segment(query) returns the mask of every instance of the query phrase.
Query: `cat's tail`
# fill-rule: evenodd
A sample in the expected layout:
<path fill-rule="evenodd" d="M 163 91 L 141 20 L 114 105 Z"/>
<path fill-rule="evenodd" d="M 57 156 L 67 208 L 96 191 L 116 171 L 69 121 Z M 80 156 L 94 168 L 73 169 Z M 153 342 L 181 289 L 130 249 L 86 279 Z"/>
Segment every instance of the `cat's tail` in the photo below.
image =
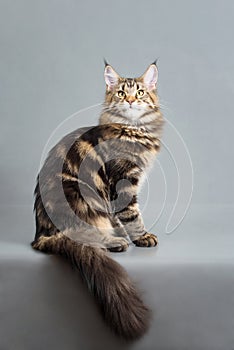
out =
<path fill-rule="evenodd" d="M 127 340 L 134 340 L 141 337 L 147 331 L 149 322 L 149 311 L 142 301 L 129 278 L 126 272 L 118 263 L 111 259 L 105 249 L 93 247 L 78 243 L 64 235 L 60 233 L 49 237 L 42 236 L 37 240 L 32 243 L 33 248 L 46 252 L 49 252 L 67 257 L 73 265 L 79 270 L 82 277 L 89 289 L 96 299 L 105 320 L 112 330 L 118 335 Z"/>

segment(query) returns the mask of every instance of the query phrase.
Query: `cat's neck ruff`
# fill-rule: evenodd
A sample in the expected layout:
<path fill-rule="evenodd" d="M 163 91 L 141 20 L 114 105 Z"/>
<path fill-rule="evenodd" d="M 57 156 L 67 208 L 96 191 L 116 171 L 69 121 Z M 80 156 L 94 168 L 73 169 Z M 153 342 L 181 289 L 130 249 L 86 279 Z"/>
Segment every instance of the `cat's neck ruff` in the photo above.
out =
<path fill-rule="evenodd" d="M 155 111 L 156 110 L 143 113 L 140 111 L 141 113 L 135 110 L 132 114 L 128 112 L 129 113 L 114 113 L 111 111 L 103 111 L 100 116 L 99 125 L 114 123 L 122 124 L 129 127 L 129 128 L 140 129 L 144 130 L 160 137 L 162 129 L 163 122 L 163 118 L 161 113 L 159 110 Z"/>

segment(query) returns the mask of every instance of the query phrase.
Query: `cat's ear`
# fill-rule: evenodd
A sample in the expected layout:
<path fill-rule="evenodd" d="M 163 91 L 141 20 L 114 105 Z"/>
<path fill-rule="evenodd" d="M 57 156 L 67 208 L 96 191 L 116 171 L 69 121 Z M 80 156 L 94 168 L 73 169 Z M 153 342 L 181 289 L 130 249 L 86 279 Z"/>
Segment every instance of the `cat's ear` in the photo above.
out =
<path fill-rule="evenodd" d="M 145 72 L 141 77 L 141 78 L 146 86 L 149 90 L 152 90 L 156 89 L 156 86 L 158 78 L 158 70 L 155 62 L 150 65 Z"/>
<path fill-rule="evenodd" d="M 105 81 L 107 86 L 107 89 L 112 90 L 118 83 L 120 77 L 117 72 L 113 69 L 111 65 L 107 64 L 106 63 L 104 74 Z"/>

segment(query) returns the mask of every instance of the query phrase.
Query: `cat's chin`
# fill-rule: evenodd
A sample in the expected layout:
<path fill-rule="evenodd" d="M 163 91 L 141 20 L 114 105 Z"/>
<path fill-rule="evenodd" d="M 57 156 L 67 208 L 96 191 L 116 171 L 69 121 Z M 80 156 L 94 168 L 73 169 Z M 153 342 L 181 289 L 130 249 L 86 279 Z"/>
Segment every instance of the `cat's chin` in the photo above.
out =
<path fill-rule="evenodd" d="M 122 113 L 126 119 L 127 118 L 130 121 L 136 121 L 146 112 L 145 109 L 133 107 L 128 107 L 130 108 L 124 108 L 124 111 L 123 109 Z"/>

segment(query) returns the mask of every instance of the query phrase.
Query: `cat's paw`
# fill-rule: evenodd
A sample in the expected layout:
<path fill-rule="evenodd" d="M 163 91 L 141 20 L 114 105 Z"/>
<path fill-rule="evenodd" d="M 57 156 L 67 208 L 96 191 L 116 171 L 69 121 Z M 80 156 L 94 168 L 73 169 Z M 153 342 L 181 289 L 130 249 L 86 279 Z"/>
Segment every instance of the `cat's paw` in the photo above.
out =
<path fill-rule="evenodd" d="M 122 238 L 115 238 L 114 240 L 109 243 L 107 249 L 111 252 L 122 252 L 127 250 L 129 245 L 128 241 L 126 239 Z"/>
<path fill-rule="evenodd" d="M 153 234 L 149 233 L 145 233 L 145 234 L 141 236 L 132 242 L 137 246 L 140 247 L 153 247 L 157 245 L 158 243 L 157 236 L 156 236 Z"/>

